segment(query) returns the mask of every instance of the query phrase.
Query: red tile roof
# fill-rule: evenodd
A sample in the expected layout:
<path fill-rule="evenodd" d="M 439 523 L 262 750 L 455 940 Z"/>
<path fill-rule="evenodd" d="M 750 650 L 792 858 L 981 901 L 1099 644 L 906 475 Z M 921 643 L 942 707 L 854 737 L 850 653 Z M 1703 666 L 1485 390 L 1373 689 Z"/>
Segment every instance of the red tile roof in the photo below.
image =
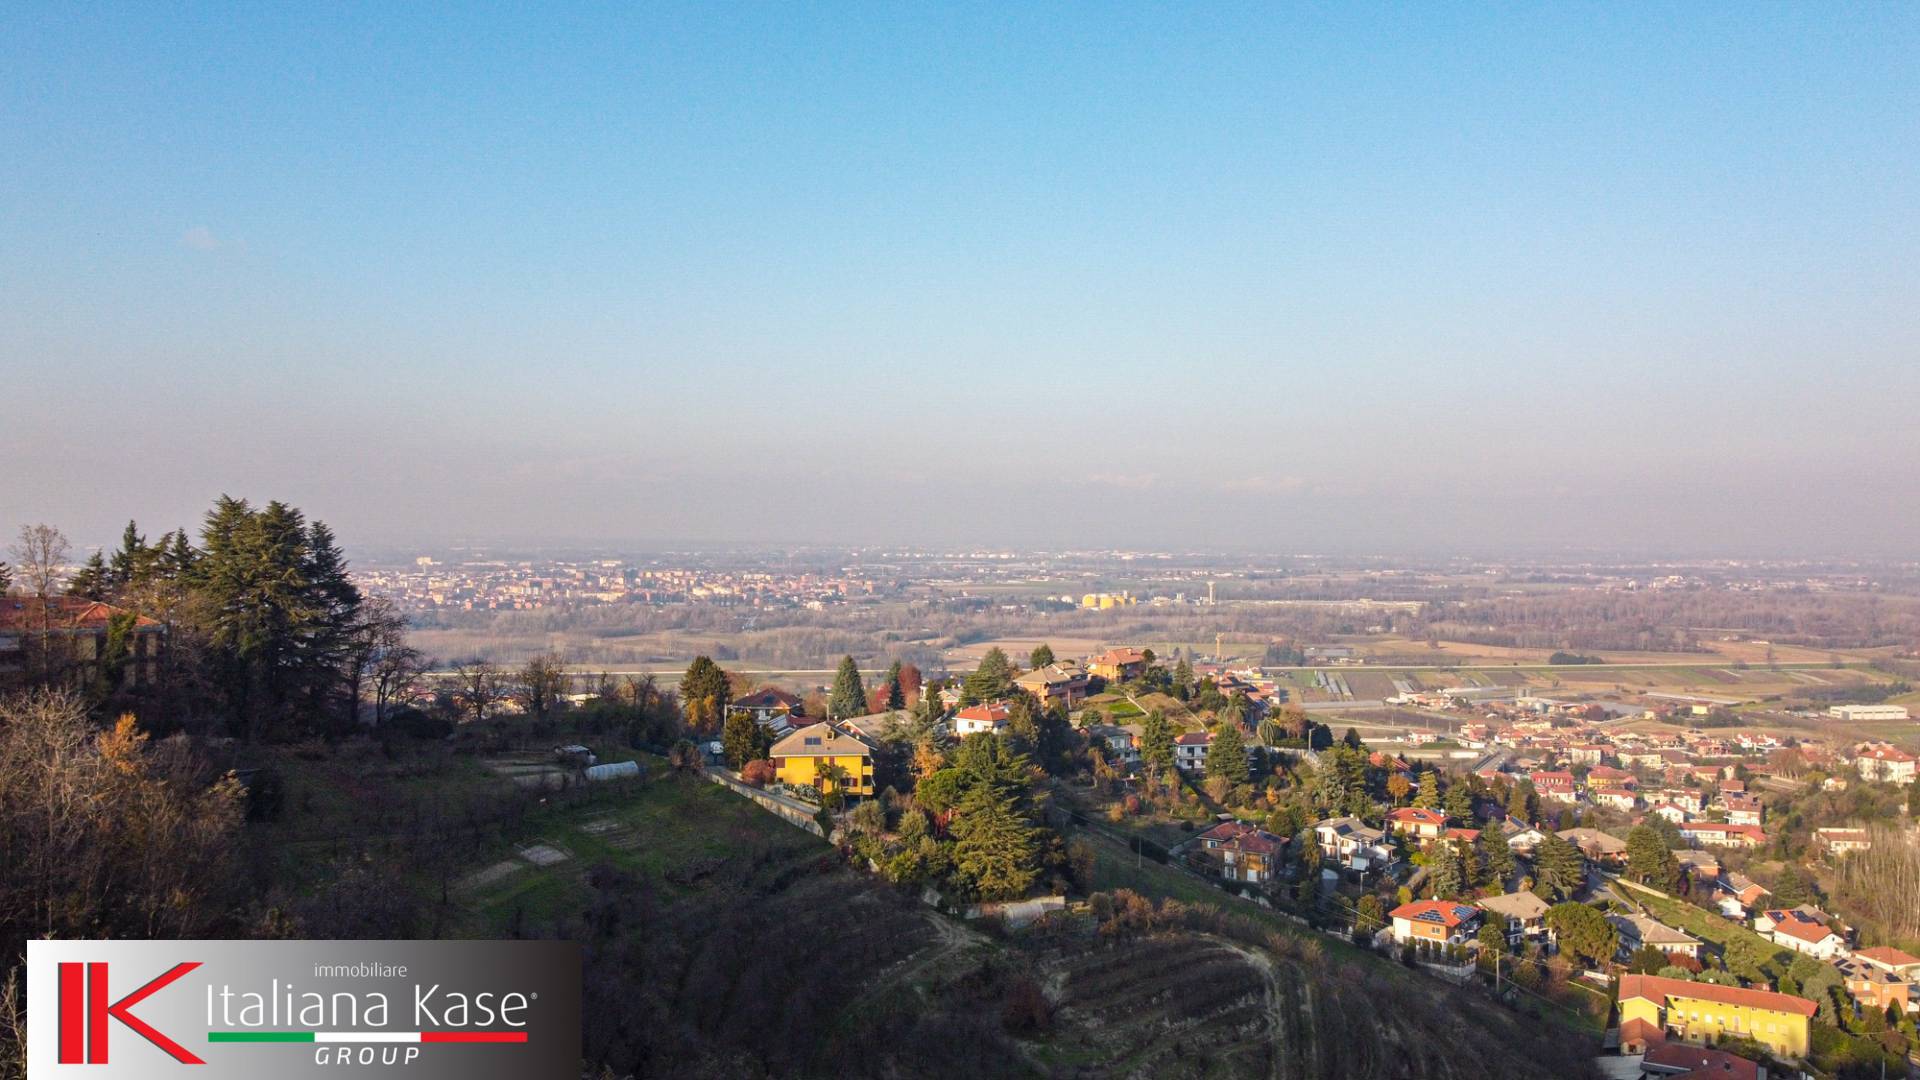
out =
<path fill-rule="evenodd" d="M 1758 1063 L 1727 1052 L 1682 1044 L 1663 1042 L 1649 1047 L 1643 1061 L 1643 1066 L 1660 1066 L 1666 1069 L 1689 1069 L 1675 1080 L 1708 1080 L 1715 1077 L 1724 1080 L 1758 1080 Z"/>
<path fill-rule="evenodd" d="M 1479 909 L 1469 904 L 1439 900 L 1425 900 L 1402 905 L 1391 911 L 1390 918 L 1439 923 L 1451 930 L 1480 915 Z"/>
<path fill-rule="evenodd" d="M 1440 826 L 1445 824 L 1445 815 L 1435 810 L 1416 807 L 1396 808 L 1385 816 L 1389 822 L 1404 822 Z"/>
<path fill-rule="evenodd" d="M 1895 968 L 1913 965 L 1920 965 L 1920 957 L 1915 957 L 1896 948 L 1885 946 L 1880 946 L 1857 951 L 1855 956 L 1886 967 Z"/>
<path fill-rule="evenodd" d="M 1663 1003 L 1667 997 L 1679 997 L 1811 1017 L 1817 1010 L 1815 1002 L 1781 993 L 1645 975 L 1628 974 L 1620 977 L 1618 997 L 1622 1002 L 1636 997 Z"/>
<path fill-rule="evenodd" d="M 954 715 L 955 720 L 967 720 L 991 723 L 996 725 L 1006 722 L 1010 716 L 1011 708 L 1010 702 L 999 702 L 983 703 L 958 710 Z"/>
<path fill-rule="evenodd" d="M 101 602 L 71 597 L 51 597 L 43 602 L 40 598 L 27 596 L 0 596 L 0 630 L 39 629 L 44 617 L 52 629 L 58 631 L 82 630 L 104 632 L 112 618 L 126 611 Z M 136 616 L 135 627 L 141 629 L 157 629 L 163 624 L 144 616 Z"/>
<path fill-rule="evenodd" d="M 1835 934 L 1825 922 L 1799 910 L 1771 910 L 1765 914 L 1774 924 L 1774 932 L 1784 934 L 1812 944 L 1816 944 Z"/>
<path fill-rule="evenodd" d="M 1221 823 L 1201 834 L 1199 838 L 1204 841 L 1209 840 L 1231 845 L 1241 850 L 1264 855 L 1277 854 L 1288 840 L 1244 822 L 1230 821 Z"/>

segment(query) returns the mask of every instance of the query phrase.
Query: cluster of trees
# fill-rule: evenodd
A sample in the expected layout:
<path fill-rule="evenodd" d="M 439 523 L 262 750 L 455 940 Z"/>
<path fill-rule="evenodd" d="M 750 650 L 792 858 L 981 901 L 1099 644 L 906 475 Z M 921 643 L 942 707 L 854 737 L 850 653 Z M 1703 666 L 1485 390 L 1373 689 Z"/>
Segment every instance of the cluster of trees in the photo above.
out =
<path fill-rule="evenodd" d="M 199 545 L 179 528 L 150 544 L 131 521 L 114 553 L 95 553 L 63 585 L 68 595 L 107 602 L 123 610 L 122 620 L 143 616 L 166 624 L 166 647 L 152 679 L 128 679 L 123 634 L 109 633 L 108 656 L 87 688 L 102 709 L 135 708 L 150 730 L 215 727 L 247 740 L 338 733 L 357 724 L 367 680 L 382 678 L 389 693 L 400 679 L 391 665 L 418 667 L 404 640 L 404 623 L 388 606 L 368 602 L 351 580 L 344 556 L 330 528 L 278 500 L 257 508 L 243 500 L 222 496 L 203 520 Z M 45 599 L 55 596 L 69 544 L 57 529 L 38 524 L 24 529 L 14 549 L 26 590 Z M 60 666 L 63 654 L 47 650 L 42 663 L 28 662 L 28 681 L 44 685 L 70 683 L 73 672 Z"/>

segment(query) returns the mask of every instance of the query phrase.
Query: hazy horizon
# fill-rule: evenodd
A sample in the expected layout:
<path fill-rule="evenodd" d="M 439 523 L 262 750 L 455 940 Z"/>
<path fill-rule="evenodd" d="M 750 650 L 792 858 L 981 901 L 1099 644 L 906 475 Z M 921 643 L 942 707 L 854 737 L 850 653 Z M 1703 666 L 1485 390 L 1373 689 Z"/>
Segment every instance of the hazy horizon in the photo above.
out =
<path fill-rule="evenodd" d="M 651 7 L 626 11 L 20 7 L 0 18 L 0 386 L 0 532 L 46 520 L 84 546 L 111 542 L 130 516 L 152 535 L 198 519 L 218 494 L 290 501 L 333 525 L 350 551 L 482 537 L 504 542 L 1311 551 L 1593 551 L 1920 556 L 1920 320 L 1920 10 L 1909 6 L 1310 11 Z"/>

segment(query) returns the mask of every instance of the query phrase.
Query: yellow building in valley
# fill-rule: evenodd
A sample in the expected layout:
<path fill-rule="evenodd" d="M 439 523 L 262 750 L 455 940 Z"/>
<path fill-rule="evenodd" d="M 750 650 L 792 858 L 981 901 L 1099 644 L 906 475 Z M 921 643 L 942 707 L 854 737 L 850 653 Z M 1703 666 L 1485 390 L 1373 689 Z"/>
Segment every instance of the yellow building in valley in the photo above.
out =
<path fill-rule="evenodd" d="M 824 791 L 834 788 L 832 765 L 841 769 L 838 790 L 849 798 L 874 795 L 873 746 L 853 732 L 831 723 L 816 723 L 797 728 L 774 744 L 769 755 L 774 763 L 776 781 L 795 786 L 809 786 Z"/>
<path fill-rule="evenodd" d="M 1656 976 L 1631 974 L 1620 977 L 1619 998 L 1622 1053 L 1644 1052 L 1646 1042 L 1668 1033 L 1690 1041 L 1736 1037 L 1752 1038 L 1784 1057 L 1803 1058 L 1808 1051 L 1810 1018 L 1817 1012 L 1813 1001 L 1775 992 L 1724 986 Z"/>

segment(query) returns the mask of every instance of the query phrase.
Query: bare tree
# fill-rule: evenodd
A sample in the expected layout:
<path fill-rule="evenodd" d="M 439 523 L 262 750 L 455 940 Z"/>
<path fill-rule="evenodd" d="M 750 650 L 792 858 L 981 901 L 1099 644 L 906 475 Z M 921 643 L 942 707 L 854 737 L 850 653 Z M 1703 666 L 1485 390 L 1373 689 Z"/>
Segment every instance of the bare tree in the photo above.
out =
<path fill-rule="evenodd" d="M 559 654 L 550 652 L 532 658 L 518 674 L 515 693 L 536 727 L 544 727 L 565 691 L 569 680 L 564 659 Z"/>
<path fill-rule="evenodd" d="M 476 724 L 485 722 L 493 705 L 503 697 L 502 676 L 498 668 L 489 661 L 479 660 L 456 666 L 454 698 L 458 706 Z"/>
<path fill-rule="evenodd" d="M 33 595 L 44 599 L 55 594 L 62 578 L 70 547 L 68 540 L 59 529 L 42 523 L 22 527 L 12 548 L 20 584 Z"/>
<path fill-rule="evenodd" d="M 347 676 L 356 717 L 364 692 L 372 695 L 372 722 L 376 728 L 384 722 L 393 703 L 413 689 L 424 669 L 422 653 L 409 646 L 405 619 L 387 596 L 376 596 L 363 603 L 361 620 L 355 630 L 347 668 Z"/>

